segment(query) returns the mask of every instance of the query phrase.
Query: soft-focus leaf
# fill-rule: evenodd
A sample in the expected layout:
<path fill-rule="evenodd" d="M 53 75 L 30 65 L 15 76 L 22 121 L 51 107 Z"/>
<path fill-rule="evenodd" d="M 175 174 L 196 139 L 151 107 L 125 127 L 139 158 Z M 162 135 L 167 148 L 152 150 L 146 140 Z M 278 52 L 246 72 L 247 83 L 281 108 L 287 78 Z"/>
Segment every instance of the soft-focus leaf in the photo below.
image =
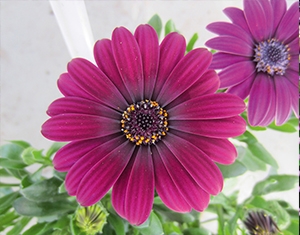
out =
<path fill-rule="evenodd" d="M 268 128 L 279 131 L 283 132 L 292 133 L 297 131 L 297 130 L 292 124 L 286 123 L 280 126 L 275 125 L 274 121 L 273 123 L 271 123 L 268 127 Z"/>
<path fill-rule="evenodd" d="M 152 26 L 155 30 L 158 36 L 159 39 L 161 34 L 162 28 L 162 22 L 160 17 L 156 14 L 148 21 L 148 24 Z"/>
<path fill-rule="evenodd" d="M 5 169 L 1 168 L 0 171 L 0 178 L 7 177 L 11 176 Z"/>
<path fill-rule="evenodd" d="M 146 222 L 140 226 L 135 226 L 134 228 L 138 230 L 142 235 L 161 235 L 163 234 L 163 230 L 162 225 L 160 221 L 154 212 L 151 212 L 150 216 Z"/>
<path fill-rule="evenodd" d="M 291 219 L 289 215 L 286 211 L 277 201 L 273 200 L 268 201 L 263 198 L 259 196 L 254 196 L 250 201 L 246 202 L 245 207 L 248 209 L 252 209 L 256 210 L 259 209 L 264 210 L 268 212 L 272 215 L 272 217 L 277 224 L 278 226 L 281 230 L 285 229 L 289 226 Z"/>
<path fill-rule="evenodd" d="M 26 217 L 22 217 L 13 227 L 12 229 L 8 231 L 6 235 L 12 235 L 21 234 L 21 232 L 28 223 L 29 223 L 32 218 Z"/>
<path fill-rule="evenodd" d="M 19 161 L 3 158 L 0 158 L 0 167 L 11 169 L 22 169 L 26 167 L 27 165 Z"/>
<path fill-rule="evenodd" d="M 38 150 L 32 147 L 28 147 L 22 152 L 21 156 L 25 164 L 26 163 L 28 165 L 35 164 L 33 163 L 38 163 L 46 165 L 52 165 L 51 160 L 46 158 L 44 158 L 46 157 L 42 154 L 43 150 Z"/>
<path fill-rule="evenodd" d="M 62 147 L 67 143 L 60 142 L 56 142 L 52 144 L 46 153 L 45 157 L 48 158 L 49 158 L 55 153 Z"/>
<path fill-rule="evenodd" d="M 55 177 L 60 180 L 63 181 L 64 181 L 67 173 L 65 172 L 59 172 L 55 170 L 53 172 L 54 177 Z"/>
<path fill-rule="evenodd" d="M 37 202 L 54 201 L 59 200 L 66 197 L 66 194 L 59 194 L 59 188 L 61 184 L 61 181 L 55 178 L 51 178 L 51 179 L 40 181 L 42 182 L 35 183 L 21 190 L 21 194 L 26 198 L 29 200 Z"/>
<path fill-rule="evenodd" d="M 12 204 L 15 199 L 19 196 L 19 192 L 13 192 L 11 193 L 10 193 L 0 198 L 0 214 L 1 212 L 1 211 L 6 209 L 7 208 L 12 207 Z"/>
<path fill-rule="evenodd" d="M 180 227 L 176 224 L 175 223 L 177 222 L 165 222 L 161 225 L 163 225 L 163 228 L 164 234 L 169 235 L 178 235 L 182 234 Z"/>
<path fill-rule="evenodd" d="M 184 230 L 183 233 L 185 235 L 210 235 L 211 233 L 205 229 L 203 228 L 188 228 Z"/>
<path fill-rule="evenodd" d="M 0 157 L 9 159 L 17 161 L 22 161 L 20 157 L 20 155 L 24 148 L 21 146 L 17 144 L 11 143 L 12 144 L 8 144 L 0 146 Z"/>
<path fill-rule="evenodd" d="M 289 234 L 285 232 L 289 232 L 289 233 L 294 235 L 299 234 L 299 218 L 297 219 L 292 219 L 290 225 L 288 227 L 284 232 L 283 230 L 284 234 Z"/>
<path fill-rule="evenodd" d="M 175 22 L 174 24 L 173 20 L 169 20 L 169 22 L 168 20 L 165 26 L 165 36 L 172 32 L 176 32 L 177 31 L 175 27 Z"/>
<path fill-rule="evenodd" d="M 20 146 L 24 149 L 31 146 L 30 145 L 28 142 L 21 140 L 10 140 L 12 141 L 8 141 L 12 143 Z"/>
<path fill-rule="evenodd" d="M 68 201 L 66 200 L 51 202 L 37 202 L 31 201 L 27 199 L 24 197 L 20 197 L 14 201 L 13 205 L 17 213 L 21 215 L 28 216 L 44 217 L 53 216 L 57 216 L 65 213 L 73 209 L 74 209 L 72 204 Z"/>
<path fill-rule="evenodd" d="M 291 118 L 286 122 L 294 126 L 298 127 L 299 125 L 299 118 L 295 117 L 293 117 Z"/>
<path fill-rule="evenodd" d="M 44 222 L 45 223 L 38 223 L 34 225 L 28 229 L 22 234 L 24 235 L 40 235 L 44 234 L 45 230 L 44 228 L 45 228 L 48 223 Z"/>
<path fill-rule="evenodd" d="M 22 180 L 23 178 L 24 177 L 28 175 L 28 172 L 26 170 L 22 169 L 18 170 L 14 169 L 5 169 L 7 172 L 9 174 L 17 179 Z"/>
<path fill-rule="evenodd" d="M 197 33 L 195 33 L 190 40 L 187 45 L 186 50 L 188 52 L 192 50 L 195 44 L 198 39 L 199 38 Z"/>
<path fill-rule="evenodd" d="M 223 165 L 217 164 L 222 173 L 223 177 L 225 178 L 229 178 L 238 176 L 244 174 L 247 170 L 247 169 L 240 161 L 236 160 L 233 164 L 229 165 Z"/>
<path fill-rule="evenodd" d="M 0 228 L 3 227 L 7 227 L 13 224 L 14 220 L 18 218 L 19 218 L 19 214 L 18 216 L 14 211 L 9 211 L 4 214 L 1 214 L 0 217 Z"/>
<path fill-rule="evenodd" d="M 257 183 L 254 188 L 252 192 L 253 195 L 263 195 L 274 192 L 283 191 L 289 190 L 294 188 L 299 179 L 298 176 L 288 175 L 271 175 L 266 179 Z"/>
<path fill-rule="evenodd" d="M 107 219 L 108 220 L 108 224 L 113 228 L 116 234 L 117 235 L 125 235 L 125 230 L 124 221 L 118 216 L 114 214 L 110 213 Z"/>
<path fill-rule="evenodd" d="M 267 168 L 265 163 L 256 157 L 246 148 L 242 146 L 237 146 L 238 156 L 238 160 L 250 171 L 258 171 L 256 170 L 266 171 Z"/>

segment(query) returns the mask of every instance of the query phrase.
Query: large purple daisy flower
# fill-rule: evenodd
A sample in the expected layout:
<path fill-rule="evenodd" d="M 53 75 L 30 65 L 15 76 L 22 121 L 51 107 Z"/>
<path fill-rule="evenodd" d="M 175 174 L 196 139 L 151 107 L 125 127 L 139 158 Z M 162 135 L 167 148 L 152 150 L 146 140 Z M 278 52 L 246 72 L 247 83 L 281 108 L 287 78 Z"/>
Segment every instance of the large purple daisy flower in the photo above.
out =
<path fill-rule="evenodd" d="M 213 94 L 219 88 L 219 80 L 217 74 L 208 68 L 212 59 L 211 53 L 205 49 L 195 49 L 185 55 L 186 46 L 184 37 L 176 33 L 168 34 L 159 46 L 157 33 L 148 25 L 140 25 L 133 35 L 123 27 L 117 28 L 113 31 L 112 40 L 104 39 L 95 43 L 94 54 L 97 66 L 84 59 L 78 58 L 72 60 L 68 65 L 68 72 L 61 75 L 58 81 L 58 86 L 64 97 L 54 101 L 47 110 L 51 118 L 42 125 L 42 134 L 51 140 L 71 142 L 58 151 L 53 161 L 55 168 L 59 171 L 67 171 L 66 188 L 70 195 L 76 195 L 78 202 L 84 206 L 92 205 L 99 200 L 112 188 L 112 203 L 118 214 L 133 224 L 141 224 L 146 220 L 151 212 L 155 190 L 165 204 L 171 209 L 178 212 L 188 212 L 192 209 L 203 211 L 208 205 L 210 194 L 215 195 L 221 191 L 223 182 L 222 175 L 215 163 L 228 164 L 232 163 L 236 156 L 236 149 L 226 138 L 241 135 L 245 130 L 245 122 L 238 114 L 244 111 L 245 105 L 239 97 L 229 94 Z"/>
<path fill-rule="evenodd" d="M 207 26 L 208 31 L 209 30 L 221 36 L 209 40 L 205 45 L 220 51 L 213 55 L 212 69 L 223 69 L 219 74 L 220 80 L 220 88 L 228 88 L 227 92 L 238 95 L 244 100 L 249 94 L 248 113 L 249 123 L 254 126 L 258 125 L 265 126 L 271 123 L 275 119 L 277 126 L 282 124 L 288 119 L 292 108 L 297 116 L 298 114 L 298 35 L 298 3 L 296 2 L 286 11 L 286 0 L 244 0 L 244 11 L 237 8 L 230 7 L 225 9 L 224 13 L 231 19 L 232 23 L 222 22 L 216 22 Z"/>

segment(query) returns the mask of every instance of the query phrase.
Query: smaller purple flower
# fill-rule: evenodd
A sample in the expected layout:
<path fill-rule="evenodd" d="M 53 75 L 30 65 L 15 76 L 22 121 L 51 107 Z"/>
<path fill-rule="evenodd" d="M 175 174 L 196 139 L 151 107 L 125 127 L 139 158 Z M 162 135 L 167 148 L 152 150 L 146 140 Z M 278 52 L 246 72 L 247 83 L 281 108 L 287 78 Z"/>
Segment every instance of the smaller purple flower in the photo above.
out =
<path fill-rule="evenodd" d="M 207 46 L 217 50 L 213 57 L 213 61 L 210 67 L 212 69 L 221 69 L 219 75 L 221 84 L 220 87 L 226 89 L 228 93 L 236 94 L 245 100 L 249 95 L 248 114 L 249 123 L 254 126 L 265 126 L 271 123 L 275 119 L 275 124 L 280 125 L 287 121 L 292 109 L 298 117 L 298 48 L 299 44 L 297 23 L 299 18 L 298 7 L 297 1 L 286 11 L 286 0 L 244 0 L 244 11 L 240 9 L 232 7 L 224 9 L 224 13 L 231 19 L 232 23 L 222 22 L 216 22 L 207 26 L 208 30 L 219 35 L 218 37 L 211 39 L 206 42 Z"/>

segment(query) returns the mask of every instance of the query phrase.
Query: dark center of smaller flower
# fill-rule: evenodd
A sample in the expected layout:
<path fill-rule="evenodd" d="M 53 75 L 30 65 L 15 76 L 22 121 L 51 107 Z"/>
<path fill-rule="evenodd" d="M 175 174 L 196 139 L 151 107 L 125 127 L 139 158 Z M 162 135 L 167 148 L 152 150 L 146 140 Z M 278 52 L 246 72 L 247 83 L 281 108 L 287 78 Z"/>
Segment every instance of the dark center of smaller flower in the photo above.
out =
<path fill-rule="evenodd" d="M 137 145 L 142 145 L 140 144 L 148 145 L 153 144 L 160 140 L 164 136 L 165 136 L 168 130 L 168 115 L 167 111 L 160 107 L 157 102 L 146 99 L 131 105 L 123 112 L 121 122 L 121 130 L 125 134 L 126 138 Z"/>
<path fill-rule="evenodd" d="M 259 71 L 265 72 L 273 76 L 276 74 L 279 75 L 284 75 L 285 72 L 289 65 L 290 61 L 290 56 L 289 52 L 290 48 L 282 43 L 275 39 L 269 39 L 269 40 L 261 42 L 260 43 L 256 45 L 254 58 L 254 62 L 257 62 L 256 66 L 257 72 L 261 72 Z"/>

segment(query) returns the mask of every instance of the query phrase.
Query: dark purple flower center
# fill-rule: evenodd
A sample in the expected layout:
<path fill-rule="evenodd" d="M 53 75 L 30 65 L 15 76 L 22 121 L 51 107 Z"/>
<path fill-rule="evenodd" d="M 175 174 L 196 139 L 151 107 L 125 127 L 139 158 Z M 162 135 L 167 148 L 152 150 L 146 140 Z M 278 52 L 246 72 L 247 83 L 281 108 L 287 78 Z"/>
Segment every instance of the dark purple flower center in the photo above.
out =
<path fill-rule="evenodd" d="M 125 135 L 127 139 L 136 144 L 137 146 L 142 144 L 147 145 L 153 144 L 160 140 L 164 136 L 165 136 L 168 130 L 168 115 L 167 111 L 160 107 L 156 101 L 146 100 L 141 101 L 131 105 L 123 112 L 121 122 L 121 129 Z"/>
<path fill-rule="evenodd" d="M 290 48 L 282 43 L 275 39 L 269 39 L 269 40 L 261 42 L 258 44 L 256 44 L 256 48 L 253 50 L 255 51 L 254 60 L 257 64 L 256 66 L 257 72 L 261 72 L 259 71 L 265 72 L 271 75 L 272 76 L 275 74 L 280 75 L 284 75 L 285 72 L 289 65 L 290 61 L 290 56 L 289 52 Z"/>

